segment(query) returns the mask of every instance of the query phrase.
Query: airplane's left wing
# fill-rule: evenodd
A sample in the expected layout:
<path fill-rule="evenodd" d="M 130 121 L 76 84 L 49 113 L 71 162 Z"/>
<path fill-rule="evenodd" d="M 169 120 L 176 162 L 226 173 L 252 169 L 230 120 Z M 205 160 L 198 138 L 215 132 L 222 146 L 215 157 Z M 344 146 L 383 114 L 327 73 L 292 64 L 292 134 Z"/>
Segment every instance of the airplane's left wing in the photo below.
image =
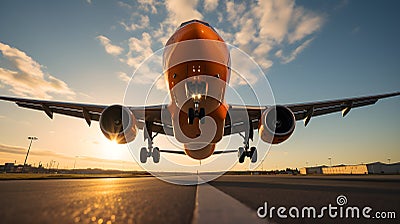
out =
<path fill-rule="evenodd" d="M 109 105 L 103 105 L 87 104 L 67 102 L 54 101 L 20 98 L 0 96 L 0 100 L 15 102 L 19 106 L 25 108 L 36 110 L 44 111 L 48 117 L 53 118 L 53 114 L 55 113 L 84 119 L 90 127 L 92 121 L 99 121 L 101 114 Z M 167 106 L 163 105 L 153 105 L 155 106 L 135 107 L 128 107 L 132 112 L 138 121 L 138 128 L 143 129 L 146 127 L 154 133 L 166 134 L 167 135 L 172 135 L 172 126 L 170 120 L 161 118 L 161 111 Z"/>

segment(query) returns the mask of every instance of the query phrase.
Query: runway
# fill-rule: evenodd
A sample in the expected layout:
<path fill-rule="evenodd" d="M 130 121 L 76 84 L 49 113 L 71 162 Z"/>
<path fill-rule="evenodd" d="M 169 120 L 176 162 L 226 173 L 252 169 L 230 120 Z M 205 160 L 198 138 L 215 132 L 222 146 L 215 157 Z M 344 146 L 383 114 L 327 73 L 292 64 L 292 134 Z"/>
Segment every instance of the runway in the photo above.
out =
<path fill-rule="evenodd" d="M 266 216 L 263 220 L 257 216 L 257 209 L 267 201 L 268 207 L 294 207 L 314 206 L 318 212 L 321 207 L 331 204 L 337 206 L 337 197 L 341 195 L 346 197 L 347 203 L 342 206 L 372 207 L 371 215 L 375 215 L 376 211 L 395 212 L 396 217 L 383 219 L 371 218 L 368 223 L 398 223 L 400 212 L 400 176 L 264 176 L 256 176 L 240 175 L 238 176 L 223 176 L 207 184 L 196 186 L 182 186 L 166 183 L 153 177 L 126 178 L 50 180 L 13 180 L 0 182 L 0 199 L 2 207 L 0 211 L 0 219 L 2 223 L 199 223 L 294 223 L 352 223 L 356 222 L 365 223 L 365 219 L 330 217 L 326 212 L 322 218 L 280 218 L 275 212 L 272 218 Z"/>

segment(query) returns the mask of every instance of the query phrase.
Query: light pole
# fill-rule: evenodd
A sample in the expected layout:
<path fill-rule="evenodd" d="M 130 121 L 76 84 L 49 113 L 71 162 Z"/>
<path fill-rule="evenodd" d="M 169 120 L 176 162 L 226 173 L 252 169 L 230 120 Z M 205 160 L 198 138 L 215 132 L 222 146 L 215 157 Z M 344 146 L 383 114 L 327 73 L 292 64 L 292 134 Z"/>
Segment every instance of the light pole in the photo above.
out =
<path fill-rule="evenodd" d="M 29 136 L 28 139 L 29 141 L 30 139 L 30 142 L 26 156 L 24 163 L 23 169 L 24 168 L 25 168 L 27 160 L 30 150 L 32 143 L 34 140 L 38 140 L 38 138 L 33 136 Z"/>
<path fill-rule="evenodd" d="M 79 156 L 75 156 L 74 166 L 73 169 L 75 170 L 76 165 L 76 161 Z"/>

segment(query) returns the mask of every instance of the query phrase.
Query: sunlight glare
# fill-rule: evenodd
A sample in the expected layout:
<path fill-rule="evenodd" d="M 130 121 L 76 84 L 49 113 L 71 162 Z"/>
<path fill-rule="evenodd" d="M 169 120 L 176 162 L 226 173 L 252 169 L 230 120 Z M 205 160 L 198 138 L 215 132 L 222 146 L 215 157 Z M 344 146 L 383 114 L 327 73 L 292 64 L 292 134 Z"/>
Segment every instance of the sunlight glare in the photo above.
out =
<path fill-rule="evenodd" d="M 124 150 L 126 150 L 126 146 L 122 144 L 123 145 L 119 144 L 118 143 L 116 139 L 113 140 L 103 139 L 102 140 L 98 142 L 101 144 L 99 144 L 101 151 L 102 157 L 113 160 L 123 160 L 125 156 L 125 154 Z"/>

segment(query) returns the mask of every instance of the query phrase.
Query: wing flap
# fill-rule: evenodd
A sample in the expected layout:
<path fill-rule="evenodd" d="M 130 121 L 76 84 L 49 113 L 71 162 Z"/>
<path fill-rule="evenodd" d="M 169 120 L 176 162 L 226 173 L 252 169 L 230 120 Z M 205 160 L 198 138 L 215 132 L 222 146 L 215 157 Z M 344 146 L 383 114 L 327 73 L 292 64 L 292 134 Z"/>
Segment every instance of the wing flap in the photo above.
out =
<path fill-rule="evenodd" d="M 16 102 L 17 105 L 21 107 L 35 110 L 39 110 L 43 111 L 51 118 L 53 118 L 53 113 L 56 113 L 64 115 L 71 116 L 79 118 L 84 118 L 90 126 L 90 122 L 87 121 L 90 120 L 98 121 L 100 117 L 101 113 L 90 111 L 84 107 L 79 109 L 69 108 L 60 107 L 54 106 L 49 106 L 45 104 L 36 104 L 21 102 Z"/>
<path fill-rule="evenodd" d="M 52 119 L 54 113 L 70 116 L 78 118 L 83 118 L 90 127 L 92 121 L 99 121 L 102 111 L 109 106 L 105 105 L 100 105 L 76 103 L 54 101 L 30 99 L 10 97 L 0 96 L 0 100 L 10 101 L 16 103 L 20 107 L 41 111 L 44 111 L 48 117 Z M 138 128 L 142 130 L 145 129 L 145 122 L 152 122 L 151 129 L 152 133 L 158 133 L 173 136 L 173 130 L 171 121 L 168 110 L 166 110 L 166 105 L 153 105 L 155 106 L 137 107 L 128 107 L 132 112 L 138 121 Z"/>
<path fill-rule="evenodd" d="M 355 108 L 374 104 L 379 100 L 375 99 L 376 100 L 355 101 L 345 102 L 339 104 L 323 105 L 310 105 L 305 107 L 301 110 L 293 111 L 291 107 L 287 107 L 292 110 L 295 116 L 296 120 L 300 120 L 305 119 L 310 115 L 313 117 L 319 116 L 331 113 L 338 112 L 345 110 L 346 108 Z M 311 108 L 313 108 L 313 112 L 309 115 L 308 112 Z M 352 105 L 349 107 L 349 103 L 350 104 Z"/>

